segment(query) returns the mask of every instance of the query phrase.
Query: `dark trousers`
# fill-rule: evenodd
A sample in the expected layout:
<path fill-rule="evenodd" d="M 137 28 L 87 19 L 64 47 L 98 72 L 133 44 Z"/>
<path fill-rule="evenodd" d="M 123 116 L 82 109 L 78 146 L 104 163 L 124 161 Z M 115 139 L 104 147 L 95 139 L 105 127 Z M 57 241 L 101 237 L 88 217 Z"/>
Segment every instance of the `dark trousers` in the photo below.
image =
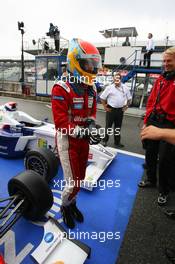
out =
<path fill-rule="evenodd" d="M 112 127 L 114 123 L 114 128 L 113 132 L 114 136 L 114 142 L 117 146 L 120 142 L 121 137 L 120 132 L 122 124 L 123 116 L 123 112 L 122 108 L 111 108 L 111 112 L 106 112 L 106 128 L 104 141 L 107 142 L 109 139 L 109 131 L 112 131 L 108 129 Z"/>
<path fill-rule="evenodd" d="M 172 187 L 170 183 L 171 182 L 173 178 L 173 174 L 175 173 L 175 168 L 174 164 L 175 156 L 174 146 L 166 142 L 162 141 L 147 140 L 146 143 L 146 155 L 145 155 L 147 167 L 147 178 L 150 182 L 155 183 L 156 183 L 157 179 L 157 163 L 158 165 L 159 185 L 159 192 L 164 194 L 168 194 L 171 187 Z M 159 156 L 159 162 L 157 162 L 158 158 Z"/>
<path fill-rule="evenodd" d="M 144 58 L 143 65 L 145 66 L 147 62 L 147 67 L 150 68 L 151 58 L 151 54 L 154 52 L 151 50 L 149 51 L 144 54 Z"/>

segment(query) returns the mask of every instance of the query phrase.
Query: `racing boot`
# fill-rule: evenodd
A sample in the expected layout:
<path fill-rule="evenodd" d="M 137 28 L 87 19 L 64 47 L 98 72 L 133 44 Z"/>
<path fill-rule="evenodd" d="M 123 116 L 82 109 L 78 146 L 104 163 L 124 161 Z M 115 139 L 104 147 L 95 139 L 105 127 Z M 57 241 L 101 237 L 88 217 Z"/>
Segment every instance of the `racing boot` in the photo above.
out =
<path fill-rule="evenodd" d="M 71 214 L 70 206 L 61 206 L 61 208 L 60 208 L 64 223 L 65 223 L 67 227 L 71 229 L 75 227 L 75 224 Z"/>
<path fill-rule="evenodd" d="M 73 218 L 79 222 L 83 222 L 84 220 L 83 214 L 81 212 L 77 207 L 76 204 L 76 202 L 72 202 L 74 203 L 71 203 L 69 207 L 70 207 L 71 215 L 72 213 Z"/>

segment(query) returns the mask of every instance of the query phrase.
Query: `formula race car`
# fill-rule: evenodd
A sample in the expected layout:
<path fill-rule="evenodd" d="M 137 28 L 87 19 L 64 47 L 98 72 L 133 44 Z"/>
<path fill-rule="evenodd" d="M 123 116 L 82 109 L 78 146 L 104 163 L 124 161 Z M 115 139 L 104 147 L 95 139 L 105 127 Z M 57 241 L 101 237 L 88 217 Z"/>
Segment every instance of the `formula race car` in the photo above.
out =
<path fill-rule="evenodd" d="M 6 158 L 12 158 L 25 157 L 25 165 L 26 169 L 33 170 L 45 177 L 48 182 L 51 179 L 56 175 L 58 168 L 58 160 L 55 143 L 55 129 L 54 125 L 45 121 L 38 120 L 24 112 L 17 110 L 17 104 L 14 102 L 8 102 L 0 107 L 0 156 Z M 117 153 L 116 149 L 104 147 L 100 144 L 96 145 L 90 145 L 89 157 L 85 180 L 83 182 L 82 187 L 87 189 L 92 190 L 97 181 L 102 174 L 115 157 Z"/>

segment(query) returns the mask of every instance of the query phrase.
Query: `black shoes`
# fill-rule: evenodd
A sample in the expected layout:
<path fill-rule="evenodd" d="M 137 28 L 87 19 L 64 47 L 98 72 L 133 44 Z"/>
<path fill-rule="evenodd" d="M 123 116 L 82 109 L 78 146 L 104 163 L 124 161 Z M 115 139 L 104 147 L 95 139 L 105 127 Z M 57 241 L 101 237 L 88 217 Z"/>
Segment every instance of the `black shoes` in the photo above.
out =
<path fill-rule="evenodd" d="M 75 226 L 74 219 L 78 221 L 79 222 L 83 222 L 84 220 L 83 214 L 80 211 L 77 207 L 75 202 L 73 203 L 68 206 L 61 206 L 61 212 L 63 219 L 64 223 L 68 226 L 66 227 L 73 229 Z"/>
<path fill-rule="evenodd" d="M 124 145 L 120 143 L 116 144 L 117 143 L 114 144 L 116 148 L 123 148 L 124 146 Z"/>
<path fill-rule="evenodd" d="M 77 207 L 75 202 L 70 205 L 70 210 L 73 217 L 73 218 L 79 222 L 83 222 L 84 220 L 84 219 L 83 215 Z"/>
<path fill-rule="evenodd" d="M 107 142 L 106 141 L 102 141 L 101 145 L 102 144 L 105 148 L 107 146 Z"/>
<path fill-rule="evenodd" d="M 71 214 L 70 207 L 71 206 L 61 206 L 61 212 L 63 219 L 63 220 L 67 227 L 72 229 L 73 228 L 75 227 L 75 224 Z"/>
<path fill-rule="evenodd" d="M 140 181 L 138 185 L 138 187 L 143 188 L 152 188 L 156 187 L 156 184 L 151 182 L 147 180 L 143 180 L 145 181 Z"/>

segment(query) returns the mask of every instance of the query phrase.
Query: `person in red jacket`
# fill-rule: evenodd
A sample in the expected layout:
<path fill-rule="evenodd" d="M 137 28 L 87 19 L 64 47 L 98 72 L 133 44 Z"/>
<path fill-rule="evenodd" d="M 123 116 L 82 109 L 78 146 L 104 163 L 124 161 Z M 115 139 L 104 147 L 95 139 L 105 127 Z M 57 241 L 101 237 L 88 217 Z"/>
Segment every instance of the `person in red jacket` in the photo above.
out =
<path fill-rule="evenodd" d="M 75 226 L 74 219 L 80 222 L 83 222 L 83 215 L 77 207 L 76 204 L 76 196 L 80 189 L 81 182 L 85 177 L 85 172 L 88 160 L 89 146 L 89 142 L 92 144 L 98 144 L 101 140 L 95 123 L 96 113 L 96 92 L 93 84 L 98 70 L 101 66 L 101 57 L 96 47 L 88 42 L 78 39 L 73 39 L 70 44 L 68 52 L 68 61 L 67 72 L 68 70 L 67 82 L 60 81 L 53 86 L 51 99 L 52 101 L 52 107 L 53 115 L 56 131 L 57 131 L 56 136 L 57 147 L 63 171 L 66 184 L 62 194 L 62 199 L 61 212 L 65 223 L 69 228 L 73 228 Z"/>
<path fill-rule="evenodd" d="M 175 47 L 171 47 L 164 52 L 163 57 L 164 72 L 157 80 L 152 90 L 147 102 L 145 119 L 144 120 L 144 127 L 151 125 L 162 128 L 175 128 Z M 155 187 L 157 182 L 156 172 L 157 170 L 157 161 L 159 156 L 159 189 L 158 204 L 163 205 L 167 203 L 168 194 L 170 189 L 169 182 L 169 177 L 171 173 L 171 167 L 168 163 L 172 163 L 172 153 L 173 145 L 162 140 L 155 140 L 147 139 L 142 142 L 146 151 L 145 155 L 147 168 L 147 179 L 139 183 L 139 187 L 145 188 L 146 187 Z"/>

